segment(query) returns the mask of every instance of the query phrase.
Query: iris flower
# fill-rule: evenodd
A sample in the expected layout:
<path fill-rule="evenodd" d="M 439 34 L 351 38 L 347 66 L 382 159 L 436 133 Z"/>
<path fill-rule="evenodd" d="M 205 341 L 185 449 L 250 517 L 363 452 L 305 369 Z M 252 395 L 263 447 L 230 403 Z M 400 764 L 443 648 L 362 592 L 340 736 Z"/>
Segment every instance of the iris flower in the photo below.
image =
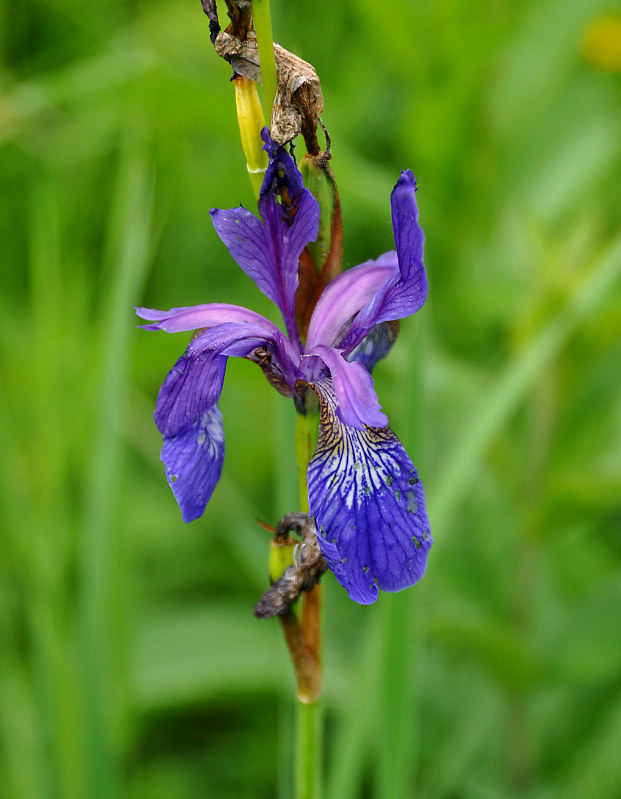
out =
<path fill-rule="evenodd" d="M 299 257 L 306 245 L 317 238 L 320 212 L 316 199 L 303 185 L 302 177 L 290 155 L 264 132 L 269 161 L 259 200 L 260 219 L 244 207 L 210 211 L 214 228 L 239 266 L 281 310 L 286 333 L 254 311 L 235 305 L 214 303 L 161 311 L 138 307 L 137 314 L 150 322 L 144 329 L 170 332 L 197 331 L 187 349 L 168 374 L 159 392 L 154 418 L 164 440 L 161 456 L 168 480 L 187 523 L 201 516 L 221 475 L 224 456 L 224 433 L 218 404 L 229 356 L 245 357 L 259 364 L 272 385 L 282 394 L 297 400 L 312 390 L 320 404 L 318 445 L 308 467 L 308 494 L 310 513 L 315 518 L 319 546 L 331 570 L 356 603 L 373 604 L 380 590 L 399 591 L 414 584 L 423 576 L 431 543 L 423 486 L 405 449 L 391 429 L 377 399 L 371 372 L 378 359 L 386 355 L 396 336 L 397 321 L 414 313 L 425 303 L 428 282 L 422 260 L 424 236 L 418 221 L 415 178 L 409 170 L 402 172 L 391 194 L 392 219 L 396 249 L 338 275 L 323 291 L 313 311 L 304 342 L 296 325 L 295 306 Z"/>

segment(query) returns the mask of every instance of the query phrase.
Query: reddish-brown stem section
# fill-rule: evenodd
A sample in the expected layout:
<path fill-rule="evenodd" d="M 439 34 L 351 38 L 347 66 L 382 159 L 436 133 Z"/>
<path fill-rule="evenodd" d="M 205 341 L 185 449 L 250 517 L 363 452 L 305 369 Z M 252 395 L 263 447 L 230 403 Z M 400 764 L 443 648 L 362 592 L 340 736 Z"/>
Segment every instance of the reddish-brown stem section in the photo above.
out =
<path fill-rule="evenodd" d="M 307 703 L 312 702 L 319 698 L 321 691 L 321 670 L 319 660 L 315 653 L 308 644 L 303 636 L 302 627 L 294 611 L 290 609 L 287 613 L 279 617 L 296 675 L 298 690 L 298 698 L 303 702 Z M 318 632 L 318 619 L 316 618 L 315 627 Z M 315 592 L 320 587 L 316 586 L 310 594 Z M 318 650 L 318 638 L 314 643 Z"/>
<path fill-rule="evenodd" d="M 299 281 L 295 297 L 295 309 L 296 319 L 302 340 L 305 339 L 312 313 L 324 289 L 328 284 L 342 270 L 342 222 L 340 200 L 334 176 L 328 163 L 320 157 L 315 159 L 317 166 L 322 169 L 332 183 L 334 204 L 331 222 L 330 249 L 323 264 L 316 264 L 308 248 L 304 249 L 300 257 L 298 273 Z"/>
<path fill-rule="evenodd" d="M 317 584 L 312 590 L 303 594 L 302 598 L 301 631 L 303 639 L 308 649 L 320 668 L 321 652 L 321 629 L 320 625 L 322 596 L 321 585 Z"/>

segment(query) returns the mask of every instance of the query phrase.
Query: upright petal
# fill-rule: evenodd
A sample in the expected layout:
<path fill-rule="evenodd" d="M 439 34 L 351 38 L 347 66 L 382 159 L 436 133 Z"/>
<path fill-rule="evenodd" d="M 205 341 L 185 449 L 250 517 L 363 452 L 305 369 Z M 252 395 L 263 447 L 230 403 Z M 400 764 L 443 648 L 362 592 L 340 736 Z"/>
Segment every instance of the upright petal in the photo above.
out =
<path fill-rule="evenodd" d="M 279 257 L 280 253 L 274 251 L 274 244 L 272 234 L 255 215 L 240 205 L 239 207 L 230 209 L 211 209 L 210 214 L 215 229 L 234 259 L 242 269 L 257 285 L 261 291 L 280 307 L 287 290 L 287 282 L 290 277 L 283 268 Z"/>
<path fill-rule="evenodd" d="M 416 181 L 410 169 L 402 172 L 391 194 L 391 202 L 393 229 L 400 270 L 400 280 L 390 299 L 397 307 L 400 303 L 406 313 L 394 318 L 404 318 L 416 312 L 426 300 L 428 287 L 426 274 L 423 262 L 424 234 L 419 223 L 419 213 L 416 201 Z"/>
<path fill-rule="evenodd" d="M 213 405 L 180 433 L 164 440 L 160 458 L 165 465 L 167 479 L 181 509 L 183 521 L 187 523 L 200 517 L 206 506 L 220 477 L 224 458 L 224 438 L 221 414 L 217 405 Z"/>
<path fill-rule="evenodd" d="M 419 214 L 415 196 L 416 182 L 411 171 L 406 169 L 401 175 L 391 194 L 392 220 L 398 261 L 398 270 L 388 282 L 384 283 L 356 317 L 350 329 L 338 346 L 349 352 L 355 348 L 376 324 L 405 318 L 415 313 L 424 303 L 427 297 L 428 289 L 427 277 L 423 262 L 424 235 L 419 223 Z"/>
<path fill-rule="evenodd" d="M 292 157 L 284 147 L 271 139 L 268 128 L 264 127 L 261 133 L 264 144 L 263 149 L 267 152 L 269 160 L 261 190 L 261 196 L 271 193 L 275 196 L 281 197 L 287 211 L 294 212 L 295 204 L 299 198 L 306 190 L 303 183 L 303 178 Z"/>
<path fill-rule="evenodd" d="M 397 256 L 395 252 L 389 252 L 377 259 L 355 267 L 340 274 L 329 283 L 322 293 L 313 312 L 309 326 L 306 344 L 306 348 L 311 348 L 317 344 L 332 346 L 344 325 L 374 297 L 381 287 L 388 283 L 398 270 Z"/>
<path fill-rule="evenodd" d="M 315 517 L 320 548 L 329 566 L 352 599 L 362 604 L 372 604 L 377 598 L 379 590 L 398 591 L 415 584 L 425 573 L 428 552 L 432 542 L 425 506 L 424 490 L 413 464 L 398 439 L 388 427 L 356 429 L 342 423 L 336 413 L 336 397 L 329 383 L 322 381 L 314 385 L 321 404 L 321 418 L 318 446 L 308 468 L 308 479 L 310 512 Z"/>
<path fill-rule="evenodd" d="M 259 208 L 263 223 L 243 207 L 227 210 L 212 209 L 211 214 L 215 229 L 237 263 L 254 281 L 263 293 L 281 309 L 290 339 L 294 342 L 298 337 L 294 315 L 294 297 L 298 281 L 298 259 L 306 244 L 317 239 L 320 212 L 318 203 L 310 192 L 303 187 L 301 176 L 291 157 L 280 146 L 270 145 L 270 162 L 261 193 Z"/>

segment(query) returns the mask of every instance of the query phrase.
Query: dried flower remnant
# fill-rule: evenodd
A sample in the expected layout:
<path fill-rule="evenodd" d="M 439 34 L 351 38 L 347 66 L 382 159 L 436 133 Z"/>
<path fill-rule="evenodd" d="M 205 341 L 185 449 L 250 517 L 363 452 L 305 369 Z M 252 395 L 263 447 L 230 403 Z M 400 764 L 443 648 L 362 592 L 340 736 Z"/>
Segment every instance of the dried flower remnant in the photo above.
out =
<path fill-rule="evenodd" d="M 275 43 L 274 50 L 278 79 L 278 88 L 271 119 L 270 132 L 273 140 L 279 144 L 287 144 L 303 131 L 304 126 L 312 126 L 313 131 L 319 123 L 323 109 L 323 98 L 320 82 L 316 72 L 312 65 Z M 220 33 L 215 42 L 215 50 L 221 57 L 230 62 L 236 73 L 257 82 L 261 82 L 261 76 L 255 32 L 250 31 L 243 41 L 225 32 Z"/>
<path fill-rule="evenodd" d="M 277 75 L 277 88 L 269 126 L 272 139 L 278 144 L 284 145 L 296 138 L 299 134 L 303 135 L 308 153 L 312 156 L 318 156 L 320 152 L 316 134 L 317 125 L 323 127 L 321 120 L 324 104 L 320 81 L 312 65 L 274 42 L 274 56 Z M 203 8 L 210 21 L 210 36 L 217 54 L 232 65 L 234 76 L 240 75 L 260 84 L 262 80 L 257 38 L 252 26 L 252 5 L 246 0 L 227 0 L 228 13 L 231 22 L 225 31 L 221 31 L 214 0 L 202 0 Z"/>

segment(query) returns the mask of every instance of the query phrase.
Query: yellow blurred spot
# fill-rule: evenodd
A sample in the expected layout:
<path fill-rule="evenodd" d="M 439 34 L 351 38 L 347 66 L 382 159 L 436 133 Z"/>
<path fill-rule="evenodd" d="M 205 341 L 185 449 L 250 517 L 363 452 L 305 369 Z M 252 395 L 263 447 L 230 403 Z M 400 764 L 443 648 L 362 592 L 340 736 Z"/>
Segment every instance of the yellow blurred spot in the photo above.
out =
<path fill-rule="evenodd" d="M 613 16 L 598 16 L 589 23 L 582 34 L 579 46 L 580 51 L 585 60 L 602 70 L 611 73 L 621 71 L 621 18 Z"/>

